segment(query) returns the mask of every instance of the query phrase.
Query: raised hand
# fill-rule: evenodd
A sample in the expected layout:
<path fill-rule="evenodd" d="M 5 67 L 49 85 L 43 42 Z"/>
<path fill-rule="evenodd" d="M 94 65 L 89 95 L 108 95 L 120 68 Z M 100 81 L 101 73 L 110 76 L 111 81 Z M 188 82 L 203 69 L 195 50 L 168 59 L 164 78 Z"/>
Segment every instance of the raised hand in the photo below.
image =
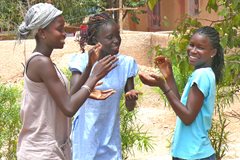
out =
<path fill-rule="evenodd" d="M 147 85 L 152 86 L 156 86 L 161 88 L 161 86 L 166 85 L 166 82 L 164 77 L 160 75 L 161 76 L 159 76 L 155 74 L 149 74 L 141 72 L 139 72 L 139 77 L 142 82 Z"/>
<path fill-rule="evenodd" d="M 97 79 L 101 79 L 102 78 L 114 68 L 118 65 L 115 62 L 119 59 L 115 56 L 108 55 L 110 56 L 107 56 L 100 60 L 98 62 L 93 69 L 92 74 L 93 77 L 94 75 Z"/>
<path fill-rule="evenodd" d="M 89 66 L 93 66 L 93 65 L 99 58 L 99 56 L 102 46 L 100 43 L 97 43 L 94 47 L 90 49 L 88 53 L 89 55 L 89 60 L 88 64 Z"/>
<path fill-rule="evenodd" d="M 171 76 L 173 75 L 171 62 L 170 61 L 169 59 L 163 56 L 159 56 L 157 57 L 156 57 L 154 61 L 155 65 L 159 68 L 162 74 L 165 78 L 166 79 L 167 79 Z"/>
<path fill-rule="evenodd" d="M 136 100 L 138 99 L 138 95 L 141 94 L 142 94 L 142 92 L 132 89 L 133 90 L 128 90 L 130 91 L 126 92 L 125 97 L 125 104 L 128 111 L 130 111 L 134 110 L 134 109 L 136 105 Z"/>
<path fill-rule="evenodd" d="M 125 99 L 130 101 L 131 100 L 137 100 L 138 99 L 138 95 L 141 94 L 142 94 L 142 92 L 135 90 L 132 90 L 128 91 L 125 95 Z"/>

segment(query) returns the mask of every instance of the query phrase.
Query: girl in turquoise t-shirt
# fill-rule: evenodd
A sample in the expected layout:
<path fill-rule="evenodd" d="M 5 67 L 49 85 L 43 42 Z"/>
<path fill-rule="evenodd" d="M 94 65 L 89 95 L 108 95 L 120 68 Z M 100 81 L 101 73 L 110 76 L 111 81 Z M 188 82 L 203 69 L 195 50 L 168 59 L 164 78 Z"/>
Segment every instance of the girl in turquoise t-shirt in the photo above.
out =
<path fill-rule="evenodd" d="M 190 76 L 182 94 L 181 99 L 174 78 L 170 61 L 166 58 L 162 56 L 157 57 L 155 60 L 156 65 L 158 66 L 163 76 L 164 77 L 153 74 L 139 73 L 140 78 L 143 83 L 152 86 L 159 86 L 166 96 L 170 104 L 177 116 L 177 120 L 172 145 L 172 154 L 173 160 L 183 160 L 181 159 L 194 160 L 198 159 L 205 160 L 215 160 L 215 152 L 208 136 L 208 132 L 211 127 L 213 111 L 214 111 L 214 106 L 216 90 L 216 83 L 218 83 L 221 76 L 224 63 L 224 59 L 223 50 L 220 43 L 219 33 L 214 28 L 207 26 L 197 29 L 191 38 L 187 50 L 189 62 L 195 68 L 193 72 Z"/>

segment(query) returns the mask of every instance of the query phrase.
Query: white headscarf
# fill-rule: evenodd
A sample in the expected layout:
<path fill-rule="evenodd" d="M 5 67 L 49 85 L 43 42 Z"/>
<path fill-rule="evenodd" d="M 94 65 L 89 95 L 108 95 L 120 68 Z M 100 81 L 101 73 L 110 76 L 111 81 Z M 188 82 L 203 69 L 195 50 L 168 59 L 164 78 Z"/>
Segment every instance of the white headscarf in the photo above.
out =
<path fill-rule="evenodd" d="M 44 28 L 58 16 L 62 14 L 62 11 L 61 11 L 56 8 L 51 4 L 47 3 L 40 3 L 33 5 L 27 12 L 24 19 L 24 20 L 20 26 L 18 28 L 19 39 L 25 38 L 31 33 L 35 30 L 37 30 L 43 28 Z"/>

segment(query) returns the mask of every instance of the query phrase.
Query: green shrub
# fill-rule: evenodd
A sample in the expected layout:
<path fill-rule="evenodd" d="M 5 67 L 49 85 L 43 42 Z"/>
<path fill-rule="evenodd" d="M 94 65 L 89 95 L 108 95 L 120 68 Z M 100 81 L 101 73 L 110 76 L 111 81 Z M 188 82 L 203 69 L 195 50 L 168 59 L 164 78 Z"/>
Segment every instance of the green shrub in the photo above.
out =
<path fill-rule="evenodd" d="M 15 85 L 8 85 L 0 83 L 0 159 L 4 157 L 12 160 L 16 159 L 16 150 L 18 134 L 21 126 L 19 112 L 20 108 L 20 104 L 21 90 L 19 86 Z"/>
<path fill-rule="evenodd" d="M 222 159 L 226 154 L 227 149 L 228 151 L 228 138 L 229 132 L 225 130 L 228 124 L 226 117 L 227 116 L 219 116 L 219 119 L 213 119 L 212 127 L 210 131 L 209 130 L 209 135 L 211 138 L 211 143 L 213 147 L 215 150 L 216 157 L 219 159 Z M 223 112 L 222 115 L 224 114 Z"/>
<path fill-rule="evenodd" d="M 120 120 L 121 118 L 120 125 L 120 129 L 122 141 L 122 149 L 123 159 L 127 159 L 129 155 L 129 154 L 134 155 L 134 147 L 136 146 L 139 151 L 146 151 L 146 152 L 153 149 L 153 145 L 154 145 L 153 141 L 153 137 L 149 135 L 148 131 L 143 131 L 142 126 L 143 128 L 143 126 L 136 123 L 136 121 L 138 117 L 136 116 L 137 112 L 137 108 L 136 108 L 132 111 L 131 112 L 127 111 L 125 104 L 124 96 L 122 96 L 120 103 Z M 135 89 L 137 90 L 141 90 L 141 84 L 139 77 L 135 77 Z"/>

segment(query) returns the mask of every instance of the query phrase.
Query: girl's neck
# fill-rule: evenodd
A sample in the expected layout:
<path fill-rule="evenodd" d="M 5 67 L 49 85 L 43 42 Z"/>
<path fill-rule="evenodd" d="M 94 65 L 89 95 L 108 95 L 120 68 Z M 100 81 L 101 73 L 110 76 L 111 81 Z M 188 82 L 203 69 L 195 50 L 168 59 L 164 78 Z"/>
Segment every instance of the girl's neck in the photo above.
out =
<path fill-rule="evenodd" d="M 53 50 L 51 49 L 49 49 L 45 47 L 37 46 L 34 50 L 33 52 L 38 52 L 42 54 L 47 57 L 50 57 Z"/>
<path fill-rule="evenodd" d="M 211 69 L 212 64 L 212 60 L 208 61 L 208 62 L 197 65 L 194 67 L 196 69 L 194 70 L 202 68 L 206 68 L 210 67 Z"/>
<path fill-rule="evenodd" d="M 211 65 L 204 65 L 206 66 L 196 67 L 193 69 L 195 70 L 203 68 L 211 68 Z"/>
<path fill-rule="evenodd" d="M 99 59 L 99 60 L 109 55 L 108 53 L 104 52 L 100 52 Z"/>

